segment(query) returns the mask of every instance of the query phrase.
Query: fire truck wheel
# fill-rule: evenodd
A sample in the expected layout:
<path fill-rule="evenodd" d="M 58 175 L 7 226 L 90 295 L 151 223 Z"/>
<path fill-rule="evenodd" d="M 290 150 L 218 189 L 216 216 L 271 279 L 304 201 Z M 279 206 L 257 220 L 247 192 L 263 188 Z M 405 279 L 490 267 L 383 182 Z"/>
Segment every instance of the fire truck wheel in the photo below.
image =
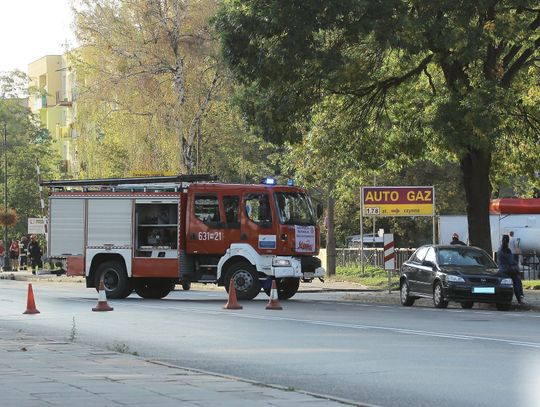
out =
<path fill-rule="evenodd" d="M 182 289 L 188 291 L 186 290 L 190 290 L 191 286 L 191 282 L 186 282 L 182 283 Z"/>
<path fill-rule="evenodd" d="M 147 299 L 160 299 L 166 297 L 174 288 L 174 283 L 166 282 L 152 282 L 150 283 L 141 283 L 135 287 L 135 292 L 141 297 Z"/>
<path fill-rule="evenodd" d="M 108 261 L 101 264 L 98 268 L 95 274 L 95 283 L 96 289 L 98 289 L 100 280 L 103 279 L 106 292 L 107 298 L 116 299 L 126 298 L 132 292 L 126 272 L 123 266 L 118 261 Z"/>
<path fill-rule="evenodd" d="M 237 298 L 241 300 L 252 300 L 258 295 L 261 289 L 261 285 L 254 266 L 248 263 L 240 262 L 241 263 L 236 263 L 230 266 L 226 275 L 225 287 L 228 293 L 231 278 L 234 282 L 237 296 Z"/>
<path fill-rule="evenodd" d="M 300 279 L 296 278 L 282 278 L 280 279 L 276 279 L 276 283 L 278 294 L 278 300 L 286 300 L 291 298 L 297 293 L 300 283 Z M 269 297 L 271 293 L 271 286 L 267 286 L 269 287 L 264 287 L 264 291 Z"/>

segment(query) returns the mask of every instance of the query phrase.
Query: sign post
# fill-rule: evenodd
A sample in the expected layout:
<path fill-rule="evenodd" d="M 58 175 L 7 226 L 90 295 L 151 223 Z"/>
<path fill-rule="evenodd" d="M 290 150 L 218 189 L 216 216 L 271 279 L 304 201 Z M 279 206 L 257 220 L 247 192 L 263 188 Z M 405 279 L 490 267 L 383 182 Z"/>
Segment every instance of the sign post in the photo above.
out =
<path fill-rule="evenodd" d="M 429 216 L 433 218 L 433 242 L 435 242 L 435 192 L 433 186 L 379 186 L 367 187 L 361 187 L 361 205 L 360 228 L 361 238 L 362 242 L 361 247 L 361 265 L 362 273 L 364 273 L 363 238 L 363 217 L 396 217 Z M 390 290 L 390 271 L 389 273 L 389 292 Z M 384 242 L 386 252 L 386 239 Z"/>

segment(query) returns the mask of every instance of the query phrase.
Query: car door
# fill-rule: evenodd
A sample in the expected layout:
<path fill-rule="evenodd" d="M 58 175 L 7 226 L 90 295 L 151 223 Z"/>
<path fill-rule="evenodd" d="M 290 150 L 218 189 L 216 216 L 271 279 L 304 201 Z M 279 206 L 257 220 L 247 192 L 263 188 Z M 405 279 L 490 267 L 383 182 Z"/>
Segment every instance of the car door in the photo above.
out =
<path fill-rule="evenodd" d="M 404 272 L 407 276 L 410 291 L 415 292 L 421 292 L 420 272 L 421 272 L 422 261 L 426 254 L 428 247 L 421 247 L 415 252 L 409 261 L 405 263 L 404 268 Z"/>
<path fill-rule="evenodd" d="M 431 295 L 432 291 L 432 284 L 434 279 L 436 263 L 436 253 L 434 247 L 429 247 L 423 260 L 419 268 L 419 274 L 418 278 L 419 282 L 419 289 L 421 293 L 427 294 Z M 431 262 L 432 266 L 428 265 L 424 265 L 426 261 L 427 262 Z"/>

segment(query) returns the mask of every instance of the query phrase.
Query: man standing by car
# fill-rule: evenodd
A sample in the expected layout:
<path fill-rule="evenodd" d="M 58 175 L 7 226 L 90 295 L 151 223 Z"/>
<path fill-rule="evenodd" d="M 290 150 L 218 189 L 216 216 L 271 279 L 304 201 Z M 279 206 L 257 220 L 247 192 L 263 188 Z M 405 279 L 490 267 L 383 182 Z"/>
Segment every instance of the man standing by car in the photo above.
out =
<path fill-rule="evenodd" d="M 459 235 L 457 233 L 453 233 L 451 242 L 449 243 L 452 245 L 461 245 L 466 246 L 466 244 L 459 239 Z"/>
<path fill-rule="evenodd" d="M 515 260 L 513 255 L 509 247 L 509 243 L 510 239 L 509 235 L 503 235 L 501 245 L 497 253 L 497 260 L 499 268 L 499 272 L 511 278 L 513 282 L 514 292 L 515 295 L 519 304 L 525 305 L 527 304 L 524 298 L 523 287 L 518 264 Z"/>

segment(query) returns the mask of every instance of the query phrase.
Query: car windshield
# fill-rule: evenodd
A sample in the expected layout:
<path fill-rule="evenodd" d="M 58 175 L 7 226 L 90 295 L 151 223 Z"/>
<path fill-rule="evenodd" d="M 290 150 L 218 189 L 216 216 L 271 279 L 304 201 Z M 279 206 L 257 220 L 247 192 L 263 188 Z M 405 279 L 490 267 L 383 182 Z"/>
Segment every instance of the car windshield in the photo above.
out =
<path fill-rule="evenodd" d="M 279 219 L 281 224 L 300 225 L 315 225 L 314 214 L 311 202 L 305 194 L 297 192 L 276 192 L 274 195 Z"/>
<path fill-rule="evenodd" d="M 447 265 L 456 266 L 476 266 L 493 268 L 497 267 L 493 260 L 488 255 L 482 251 L 471 248 L 461 247 L 457 248 L 442 248 L 438 250 L 438 261 L 441 266 Z"/>

